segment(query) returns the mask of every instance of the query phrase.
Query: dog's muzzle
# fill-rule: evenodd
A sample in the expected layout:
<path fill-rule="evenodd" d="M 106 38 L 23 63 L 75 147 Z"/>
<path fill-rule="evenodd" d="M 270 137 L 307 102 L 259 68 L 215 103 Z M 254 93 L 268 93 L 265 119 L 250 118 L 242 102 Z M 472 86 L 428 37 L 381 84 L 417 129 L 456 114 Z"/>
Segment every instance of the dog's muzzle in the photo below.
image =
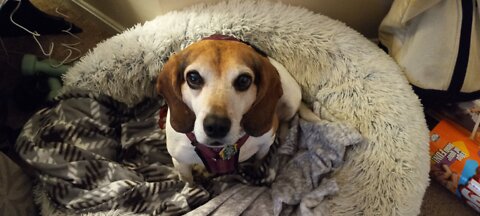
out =
<path fill-rule="evenodd" d="M 221 138 L 225 137 L 230 130 L 231 125 L 231 121 L 229 118 L 211 114 L 206 116 L 203 122 L 203 127 L 206 134 L 208 136 L 212 138 Z"/>

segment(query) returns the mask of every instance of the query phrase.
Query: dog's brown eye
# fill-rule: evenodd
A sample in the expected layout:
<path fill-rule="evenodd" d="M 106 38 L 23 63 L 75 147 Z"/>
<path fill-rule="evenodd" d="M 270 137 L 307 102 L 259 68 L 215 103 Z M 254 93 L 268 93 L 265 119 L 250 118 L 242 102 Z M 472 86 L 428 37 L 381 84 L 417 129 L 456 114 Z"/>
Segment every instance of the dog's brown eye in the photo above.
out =
<path fill-rule="evenodd" d="M 194 70 L 190 71 L 189 71 L 186 76 L 187 84 L 188 84 L 190 88 L 195 89 L 199 89 L 203 86 L 204 82 L 202 77 L 200 75 L 198 71 Z"/>
<path fill-rule="evenodd" d="M 243 91 L 247 90 L 250 86 L 252 82 L 252 78 L 250 75 L 246 74 L 240 74 L 236 79 L 233 84 L 235 89 L 238 91 Z"/>

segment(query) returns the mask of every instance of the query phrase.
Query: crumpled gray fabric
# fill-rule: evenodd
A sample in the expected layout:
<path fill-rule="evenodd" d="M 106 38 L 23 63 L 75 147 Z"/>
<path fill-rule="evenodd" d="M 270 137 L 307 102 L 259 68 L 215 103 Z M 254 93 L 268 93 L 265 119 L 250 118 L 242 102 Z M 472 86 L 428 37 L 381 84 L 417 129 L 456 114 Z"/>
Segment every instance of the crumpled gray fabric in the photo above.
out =
<path fill-rule="evenodd" d="M 346 147 L 362 142 L 362 136 L 353 128 L 338 122 L 321 121 L 317 122 L 308 122 L 297 117 L 292 120 L 288 135 L 277 151 L 276 159 L 279 167 L 278 174 L 270 187 L 263 187 L 243 185 L 236 185 L 200 207 L 188 213 L 187 216 L 200 215 L 253 215 L 322 215 L 325 210 L 321 208 L 320 204 L 325 197 L 336 193 L 338 189 L 334 179 L 329 179 L 328 174 L 342 165 Z"/>
<path fill-rule="evenodd" d="M 159 117 L 162 101 L 148 100 L 133 107 L 129 107 L 107 96 L 79 89 L 72 89 L 59 98 L 57 104 L 36 113 L 25 126 L 16 143 L 16 150 L 23 159 L 37 171 L 40 186 L 60 210 L 72 215 L 118 209 L 125 212 L 144 213 L 156 215 L 239 215 L 320 215 L 324 210 L 320 203 L 327 196 L 334 195 L 337 189 L 334 179 L 329 179 L 328 175 L 342 164 L 346 147 L 361 142 L 362 136 L 353 128 L 338 122 L 321 121 L 311 122 L 300 119 L 297 115 L 290 123 L 288 133 L 283 137 L 278 138 L 271 148 L 268 154 L 260 163 L 250 160 L 240 164 L 238 174 L 216 177 L 197 177 L 199 183 L 192 187 L 179 180 L 165 145 L 165 133 L 158 125 Z"/>

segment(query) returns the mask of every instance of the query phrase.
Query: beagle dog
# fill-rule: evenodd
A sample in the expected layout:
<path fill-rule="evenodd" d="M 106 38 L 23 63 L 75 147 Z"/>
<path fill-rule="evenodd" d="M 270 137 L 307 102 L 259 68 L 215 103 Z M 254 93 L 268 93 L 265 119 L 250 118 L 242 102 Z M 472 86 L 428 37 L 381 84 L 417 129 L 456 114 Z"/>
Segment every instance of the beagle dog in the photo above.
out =
<path fill-rule="evenodd" d="M 171 56 L 164 66 L 157 79 L 157 92 L 165 99 L 168 106 L 168 111 L 165 124 L 167 149 L 171 156 L 175 168 L 178 172 L 181 180 L 193 184 L 192 165 L 197 164 L 203 164 L 210 173 L 221 175 L 234 172 L 238 163 L 246 160 L 255 155 L 256 159 L 262 159 L 268 152 L 271 145 L 275 141 L 276 132 L 280 122 L 286 122 L 294 116 L 300 106 L 301 98 L 301 90 L 297 83 L 284 67 L 253 46 L 232 37 L 217 35 L 213 35 L 189 46 L 183 50 Z"/>

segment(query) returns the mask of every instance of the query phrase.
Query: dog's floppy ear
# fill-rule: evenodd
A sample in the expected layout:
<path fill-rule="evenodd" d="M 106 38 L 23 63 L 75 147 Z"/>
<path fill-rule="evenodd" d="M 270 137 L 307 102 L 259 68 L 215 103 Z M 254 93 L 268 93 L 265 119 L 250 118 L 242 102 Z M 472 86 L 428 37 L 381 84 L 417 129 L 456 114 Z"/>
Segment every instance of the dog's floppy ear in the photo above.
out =
<path fill-rule="evenodd" d="M 185 68 L 185 58 L 180 54 L 173 54 L 165 64 L 163 68 L 158 76 L 156 85 L 157 93 L 161 95 L 166 101 L 168 105 L 170 114 L 170 123 L 174 130 L 181 133 L 187 133 L 193 131 L 194 126 L 194 122 L 196 117 L 192 110 L 184 103 L 182 99 L 181 88 L 182 83 L 184 82 L 183 71 Z"/>
<path fill-rule="evenodd" d="M 252 106 L 242 117 L 241 124 L 246 133 L 252 136 L 257 137 L 262 135 L 267 132 L 272 128 L 273 120 L 278 100 L 279 100 L 283 93 L 280 77 L 278 72 L 266 57 L 260 57 L 258 62 L 254 65 L 255 79 L 255 83 L 257 87 L 257 96 Z"/>

